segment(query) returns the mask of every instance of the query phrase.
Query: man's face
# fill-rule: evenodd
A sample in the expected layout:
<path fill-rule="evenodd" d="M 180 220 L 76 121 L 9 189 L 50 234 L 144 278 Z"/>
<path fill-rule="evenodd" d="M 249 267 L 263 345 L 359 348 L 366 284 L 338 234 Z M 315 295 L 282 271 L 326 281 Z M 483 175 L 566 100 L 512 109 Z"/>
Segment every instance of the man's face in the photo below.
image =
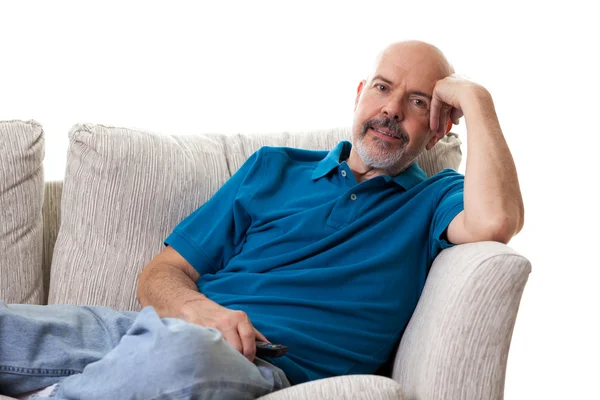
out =
<path fill-rule="evenodd" d="M 429 127 L 429 109 L 431 102 L 431 96 L 436 82 L 447 75 L 447 70 L 440 64 L 439 55 L 428 49 L 417 46 L 405 46 L 384 52 L 377 64 L 374 72 L 368 80 L 361 82 L 358 88 L 353 127 L 353 147 L 365 165 L 374 168 L 385 170 L 394 175 L 410 165 L 423 150 L 427 144 L 434 145 L 437 140 Z"/>

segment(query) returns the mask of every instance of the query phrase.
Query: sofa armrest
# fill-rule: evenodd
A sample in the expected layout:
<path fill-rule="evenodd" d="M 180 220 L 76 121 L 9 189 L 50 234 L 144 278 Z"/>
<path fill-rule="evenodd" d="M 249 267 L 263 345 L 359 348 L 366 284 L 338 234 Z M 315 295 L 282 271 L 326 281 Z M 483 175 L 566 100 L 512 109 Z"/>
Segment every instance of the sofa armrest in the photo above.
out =
<path fill-rule="evenodd" d="M 408 399 L 503 399 L 506 366 L 511 338 L 521 297 L 531 269 L 530 262 L 506 245 L 495 242 L 481 242 L 455 246 L 445 250 L 434 261 L 419 302 L 400 343 L 391 378 L 400 383 Z"/>

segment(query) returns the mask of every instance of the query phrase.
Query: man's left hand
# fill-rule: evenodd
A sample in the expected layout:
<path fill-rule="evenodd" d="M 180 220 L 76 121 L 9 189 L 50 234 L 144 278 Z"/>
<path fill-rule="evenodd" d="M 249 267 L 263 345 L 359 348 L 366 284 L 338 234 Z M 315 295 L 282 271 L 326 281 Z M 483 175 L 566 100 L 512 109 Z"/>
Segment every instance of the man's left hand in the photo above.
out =
<path fill-rule="evenodd" d="M 489 95 L 486 89 L 479 85 L 457 74 L 453 74 L 438 81 L 434 87 L 430 109 L 430 128 L 432 131 L 445 134 L 448 119 L 451 119 L 453 124 L 457 125 L 460 119 L 463 115 L 463 108 L 462 104 L 474 95 Z"/>

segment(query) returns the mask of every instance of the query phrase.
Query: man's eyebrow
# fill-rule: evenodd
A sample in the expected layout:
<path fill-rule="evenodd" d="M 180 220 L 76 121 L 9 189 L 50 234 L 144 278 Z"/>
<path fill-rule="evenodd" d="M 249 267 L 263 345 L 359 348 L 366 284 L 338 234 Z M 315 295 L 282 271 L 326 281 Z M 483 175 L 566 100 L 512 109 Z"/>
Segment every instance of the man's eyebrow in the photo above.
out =
<path fill-rule="evenodd" d="M 380 75 L 377 75 L 372 78 L 373 81 L 378 80 L 383 81 L 385 83 L 391 86 L 393 85 L 393 82 L 385 78 L 384 78 Z"/>
<path fill-rule="evenodd" d="M 387 84 L 391 86 L 393 86 L 393 82 L 385 78 L 380 75 L 377 75 L 372 78 L 372 81 L 380 80 Z M 420 96 L 428 98 L 430 101 L 432 98 L 432 96 L 428 94 L 421 91 L 415 90 L 409 92 L 409 94 L 417 95 Z"/>
<path fill-rule="evenodd" d="M 413 94 L 425 97 L 429 99 L 430 101 L 432 98 L 432 96 L 423 92 L 415 90 L 412 91 L 408 93 Z"/>

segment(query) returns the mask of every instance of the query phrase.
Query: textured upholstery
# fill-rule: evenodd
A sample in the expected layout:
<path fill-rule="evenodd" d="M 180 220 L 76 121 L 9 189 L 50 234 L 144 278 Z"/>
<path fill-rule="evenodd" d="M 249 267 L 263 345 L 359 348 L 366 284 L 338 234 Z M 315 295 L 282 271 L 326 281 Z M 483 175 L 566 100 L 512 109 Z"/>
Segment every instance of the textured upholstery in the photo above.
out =
<path fill-rule="evenodd" d="M 50 270 L 54 248 L 59 229 L 60 217 L 60 208 L 62 192 L 62 181 L 54 181 L 52 182 L 46 182 L 44 192 L 43 219 L 43 260 L 42 264 L 43 276 L 43 284 L 45 296 L 44 303 L 47 304 L 50 280 Z"/>
<path fill-rule="evenodd" d="M 43 228 L 42 214 L 44 181 L 43 170 L 44 148 L 44 134 L 41 125 L 33 121 L 1 121 L 0 126 L 0 299 L 8 303 L 23 303 L 42 304 L 45 299 L 42 270 Z"/>
<path fill-rule="evenodd" d="M 342 139 L 350 137 L 349 130 L 339 130 L 276 135 L 234 135 L 169 136 L 122 128 L 115 128 L 98 125 L 77 125 L 71 130 L 66 173 L 62 196 L 62 219 L 53 254 L 48 302 L 109 306 L 119 309 L 135 310 L 140 308 L 134 296 L 138 273 L 162 248 L 162 241 L 182 219 L 205 202 L 241 165 L 251 153 L 263 145 L 296 146 L 317 149 L 330 149 Z M 440 147 L 440 154 L 427 153 L 424 157 L 437 159 L 436 172 L 446 167 L 457 168 L 460 161 L 459 147 L 460 141 L 454 136 L 448 136 Z M 427 160 L 424 165 L 434 165 L 433 161 Z"/>
<path fill-rule="evenodd" d="M 93 125 L 78 125 L 72 129 L 64 191 L 62 182 L 47 182 L 44 203 L 44 271 L 48 271 L 52 261 L 51 302 L 110 305 L 123 309 L 136 309 L 135 284 L 137 273 L 153 255 L 162 249 L 162 240 L 179 221 L 201 204 L 262 144 L 326 149 L 351 135 L 344 129 L 318 132 L 274 135 L 210 135 L 189 137 L 156 135 L 144 132 Z M 353 375 L 310 382 L 277 392 L 261 399 L 502 399 L 504 376 L 511 337 L 520 298 L 531 267 L 528 261 L 508 247 L 498 243 L 486 242 L 457 246 L 444 251 L 436 258 L 419 303 L 403 337 L 393 364 L 393 380 L 378 376 Z M 460 142 L 456 136 L 450 134 L 419 162 L 429 175 L 445 167 L 457 168 L 460 162 Z M 59 226 L 61 226 L 53 261 L 52 250 Z"/>
<path fill-rule="evenodd" d="M 331 400 L 400 400 L 404 399 L 401 386 L 391 379 L 379 376 L 371 375 L 348 375 L 318 380 L 291 387 L 259 398 L 259 400 L 312 400 L 316 399 Z"/>
<path fill-rule="evenodd" d="M 504 244 L 493 242 L 481 242 L 456 246 L 445 250 L 435 259 L 416 309 L 402 338 L 395 361 L 392 377 L 400 383 L 408 399 L 502 399 L 508 353 L 520 300 L 531 269 L 529 261 Z"/>
<path fill-rule="evenodd" d="M 53 254 L 48 302 L 109 306 L 122 310 L 140 309 L 135 296 L 138 273 L 163 247 L 163 240 L 180 221 L 208 199 L 229 177 L 222 141 L 219 136 L 165 136 L 130 130 L 98 126 L 77 125 L 71 130 L 67 166 L 62 195 L 60 227 Z"/>

